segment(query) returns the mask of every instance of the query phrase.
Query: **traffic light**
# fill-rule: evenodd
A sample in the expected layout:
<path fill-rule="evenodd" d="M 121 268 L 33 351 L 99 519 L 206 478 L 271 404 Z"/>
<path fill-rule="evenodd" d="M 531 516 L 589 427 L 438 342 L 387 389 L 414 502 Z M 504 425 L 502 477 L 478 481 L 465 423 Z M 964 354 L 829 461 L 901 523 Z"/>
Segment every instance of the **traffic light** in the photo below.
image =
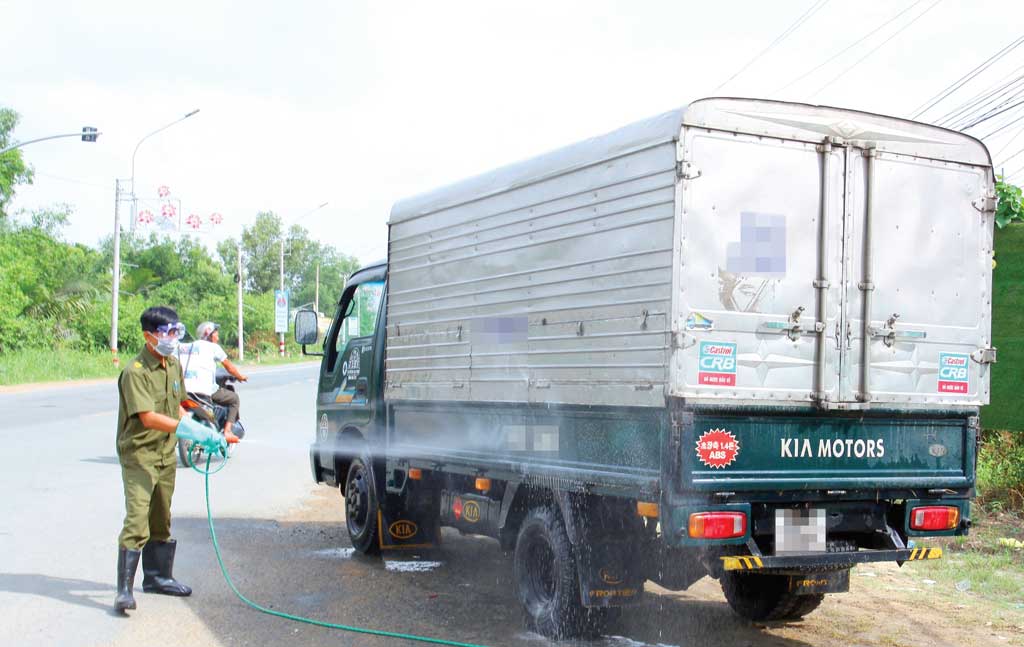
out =
<path fill-rule="evenodd" d="M 82 127 L 82 133 L 81 138 L 83 142 L 94 142 L 97 140 L 98 132 L 97 128 L 91 127 Z"/>

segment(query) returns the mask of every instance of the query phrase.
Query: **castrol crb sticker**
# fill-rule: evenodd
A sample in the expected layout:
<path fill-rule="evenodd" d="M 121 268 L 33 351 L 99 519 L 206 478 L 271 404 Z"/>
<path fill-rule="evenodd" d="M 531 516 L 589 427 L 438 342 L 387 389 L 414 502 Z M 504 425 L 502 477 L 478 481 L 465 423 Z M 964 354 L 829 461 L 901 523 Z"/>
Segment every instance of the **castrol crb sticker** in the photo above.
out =
<path fill-rule="evenodd" d="M 699 362 L 698 381 L 699 385 L 724 386 L 736 386 L 736 363 L 737 347 L 735 343 L 701 341 L 699 351 Z"/>
<path fill-rule="evenodd" d="M 740 449 L 739 442 L 731 432 L 723 429 L 711 429 L 702 434 L 696 443 L 696 453 L 699 460 L 706 466 L 717 469 L 725 468 L 732 464 L 738 456 Z"/>
<path fill-rule="evenodd" d="M 969 392 L 969 356 L 965 354 L 945 353 L 939 353 L 938 380 L 938 393 L 966 394 Z"/>

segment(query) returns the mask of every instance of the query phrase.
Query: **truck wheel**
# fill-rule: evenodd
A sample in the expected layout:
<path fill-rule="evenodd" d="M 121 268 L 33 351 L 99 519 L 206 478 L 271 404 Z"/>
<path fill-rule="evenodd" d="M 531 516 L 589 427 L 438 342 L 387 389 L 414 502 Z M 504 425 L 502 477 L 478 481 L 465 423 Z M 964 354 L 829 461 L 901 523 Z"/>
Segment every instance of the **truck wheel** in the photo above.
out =
<path fill-rule="evenodd" d="M 824 594 L 795 595 L 788 592 L 788 577 L 783 575 L 766 575 L 726 572 L 721 579 L 722 588 L 726 598 L 733 611 L 744 618 L 755 621 L 792 620 L 800 618 L 816 609 L 824 599 Z"/>
<path fill-rule="evenodd" d="M 378 504 L 371 463 L 364 457 L 355 457 L 348 468 L 344 489 L 346 526 L 351 543 L 356 550 L 364 554 L 376 554 L 379 550 L 377 519 Z"/>
<path fill-rule="evenodd" d="M 522 523 L 517 538 L 513 557 L 514 577 L 517 595 L 531 626 L 544 636 L 556 639 L 578 637 L 587 626 L 588 611 L 581 603 L 576 564 L 569 539 L 561 519 L 555 510 L 544 507 L 531 510 Z"/>

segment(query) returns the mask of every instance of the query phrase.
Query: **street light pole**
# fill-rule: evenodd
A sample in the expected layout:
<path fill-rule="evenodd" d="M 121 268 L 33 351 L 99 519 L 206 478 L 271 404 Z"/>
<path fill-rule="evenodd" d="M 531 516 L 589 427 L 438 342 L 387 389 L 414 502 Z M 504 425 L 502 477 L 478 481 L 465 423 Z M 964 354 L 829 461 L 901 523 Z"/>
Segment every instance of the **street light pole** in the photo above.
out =
<path fill-rule="evenodd" d="M 283 230 L 280 240 L 280 253 L 279 257 L 280 271 L 280 291 L 284 293 L 284 255 L 285 233 Z M 285 355 L 285 333 L 281 332 L 279 335 L 279 355 L 284 358 Z M 282 229 L 284 226 L 282 222 Z"/>
<path fill-rule="evenodd" d="M 244 361 L 243 324 L 243 285 L 242 244 L 240 235 L 237 245 L 237 275 L 238 279 L 237 292 L 238 311 L 237 315 L 238 356 L 238 362 Z"/>
<path fill-rule="evenodd" d="M 119 365 L 118 350 L 118 324 L 119 302 L 120 266 L 120 218 L 119 207 L 121 195 L 119 180 L 115 192 L 115 206 L 113 236 L 112 306 L 111 317 L 110 345 L 114 364 Z M 137 143 L 132 156 L 132 171 L 130 188 L 132 200 L 132 218 L 134 223 L 136 207 L 135 176 L 135 157 L 140 146 L 148 138 L 198 113 L 199 108 L 188 113 L 182 117 L 146 135 Z"/>
<path fill-rule="evenodd" d="M 94 128 L 84 126 L 81 132 L 54 135 L 25 141 L 10 145 L 0 151 L 0 156 L 8 152 L 22 147 L 26 145 L 54 139 L 72 137 L 81 137 L 84 142 L 95 142 L 97 137 L 102 134 Z"/>
<path fill-rule="evenodd" d="M 132 213 L 133 223 L 136 216 L 137 204 L 137 195 L 135 189 L 135 157 L 142 143 L 150 137 L 198 113 L 200 109 L 195 109 L 182 117 L 159 128 L 144 136 L 137 144 L 133 152 L 131 168 L 132 168 L 131 177 Z"/>
<path fill-rule="evenodd" d="M 279 263 L 280 283 L 280 289 L 283 293 L 285 288 L 284 275 L 284 252 L 285 238 L 288 233 L 282 220 L 282 229 L 280 241 Z M 328 202 L 325 202 L 295 219 L 291 224 L 296 224 L 302 219 L 306 217 L 328 205 Z M 282 357 L 285 355 L 285 332 L 279 333 L 279 352 Z"/>

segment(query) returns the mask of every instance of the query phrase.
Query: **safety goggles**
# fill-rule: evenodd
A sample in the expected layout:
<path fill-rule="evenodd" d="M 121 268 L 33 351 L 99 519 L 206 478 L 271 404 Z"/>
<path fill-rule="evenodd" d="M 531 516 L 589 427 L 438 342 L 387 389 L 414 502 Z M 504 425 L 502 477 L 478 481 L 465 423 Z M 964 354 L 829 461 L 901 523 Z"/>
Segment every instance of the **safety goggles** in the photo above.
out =
<path fill-rule="evenodd" d="M 186 332 L 186 328 L 184 324 L 180 322 L 160 325 L 156 329 L 156 334 L 165 337 L 175 337 L 180 338 L 184 336 Z"/>

